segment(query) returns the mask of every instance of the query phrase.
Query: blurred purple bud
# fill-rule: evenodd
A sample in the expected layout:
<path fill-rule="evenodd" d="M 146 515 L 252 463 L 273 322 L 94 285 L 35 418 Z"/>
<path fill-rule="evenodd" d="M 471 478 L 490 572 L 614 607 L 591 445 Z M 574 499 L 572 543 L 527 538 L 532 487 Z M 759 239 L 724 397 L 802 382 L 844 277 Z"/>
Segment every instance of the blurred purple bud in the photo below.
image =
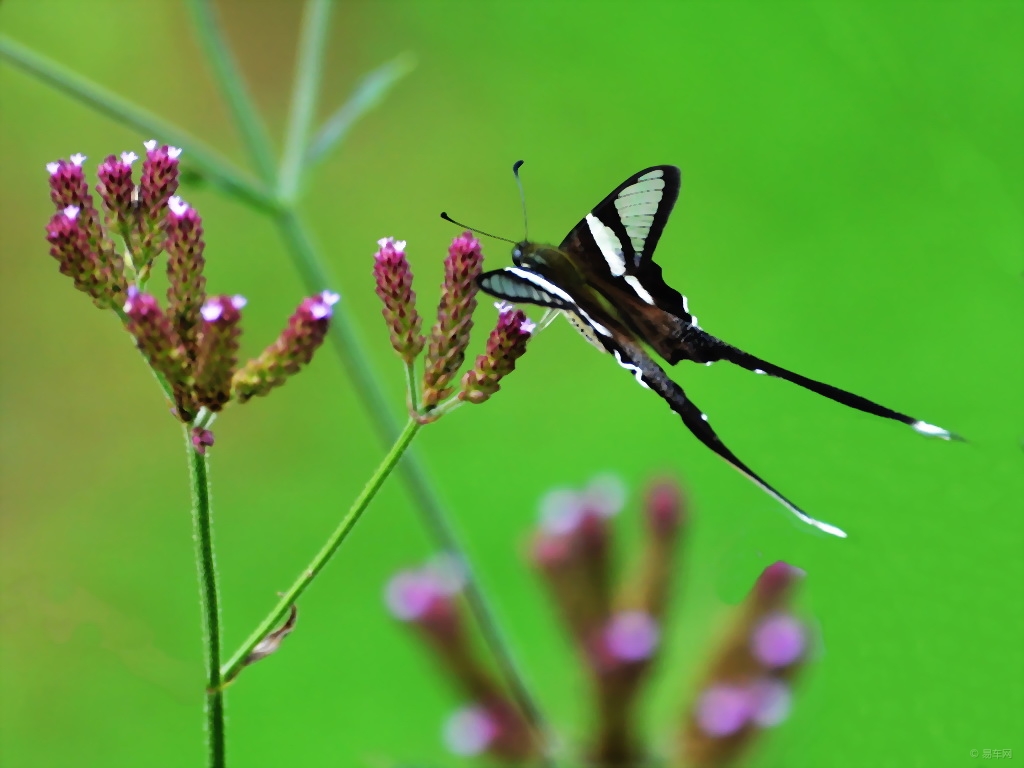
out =
<path fill-rule="evenodd" d="M 778 725 L 788 717 L 792 704 L 792 691 L 788 684 L 781 680 L 770 678 L 763 678 L 753 683 L 750 689 L 754 705 L 752 719 L 758 726 L 766 728 Z"/>
<path fill-rule="evenodd" d="M 718 684 L 707 688 L 701 695 L 696 707 L 696 718 L 699 728 L 708 735 L 717 738 L 731 736 L 748 724 L 754 713 L 755 702 L 751 691 L 745 687 Z"/>
<path fill-rule="evenodd" d="M 385 601 L 391 613 L 397 618 L 403 621 L 419 621 L 425 619 L 437 606 L 439 602 L 446 601 L 453 593 L 448 585 L 428 568 L 398 572 L 388 583 L 385 593 Z"/>
<path fill-rule="evenodd" d="M 444 740 L 447 747 L 453 754 L 461 756 L 475 756 L 486 752 L 498 735 L 499 725 L 486 708 L 478 705 L 474 705 L 457 710 L 451 715 L 444 726 Z"/>
<path fill-rule="evenodd" d="M 684 515 L 682 494 L 677 483 L 669 480 L 664 480 L 653 484 L 648 491 L 646 501 L 646 509 L 648 522 L 654 534 L 662 536 L 671 535 L 675 533 Z"/>
<path fill-rule="evenodd" d="M 766 617 L 754 629 L 751 640 L 752 651 L 755 657 L 767 668 L 779 668 L 791 665 L 801 657 L 805 649 L 806 637 L 802 623 L 792 616 L 780 613 Z"/>
<path fill-rule="evenodd" d="M 626 488 L 621 479 L 613 475 L 603 475 L 593 479 L 583 491 L 576 491 L 568 489 L 556 489 L 545 495 L 540 504 L 540 528 L 549 534 L 562 535 L 576 531 L 588 516 L 594 516 L 602 519 L 614 516 L 623 508 L 626 496 Z"/>
<path fill-rule="evenodd" d="M 660 633 L 657 621 L 647 613 L 640 611 L 623 611 L 614 615 L 605 629 L 603 636 L 605 648 L 612 657 L 621 662 L 630 663 L 647 660 L 653 655 L 659 643 Z"/>
<path fill-rule="evenodd" d="M 775 602 L 781 600 L 793 585 L 805 576 L 804 571 L 783 561 L 777 561 L 763 570 L 755 585 L 754 592 L 758 600 L 762 602 Z"/>

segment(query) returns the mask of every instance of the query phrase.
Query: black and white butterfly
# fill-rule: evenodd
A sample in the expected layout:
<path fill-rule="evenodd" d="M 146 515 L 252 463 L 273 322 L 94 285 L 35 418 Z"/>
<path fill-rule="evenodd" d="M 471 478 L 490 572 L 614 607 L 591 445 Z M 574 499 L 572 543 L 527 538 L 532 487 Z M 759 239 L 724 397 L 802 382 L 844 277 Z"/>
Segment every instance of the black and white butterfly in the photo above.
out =
<path fill-rule="evenodd" d="M 504 300 L 541 306 L 563 313 L 589 341 L 600 350 L 612 354 L 620 366 L 630 371 L 641 385 L 658 393 L 699 440 L 766 491 L 803 521 L 830 534 L 846 537 L 841 529 L 812 518 L 778 492 L 736 456 L 714 432 L 706 416 L 643 348 L 645 343 L 672 366 L 683 359 L 708 364 L 724 359 L 754 372 L 782 378 L 852 408 L 907 424 L 919 433 L 948 440 L 956 437 L 949 431 L 888 408 L 840 388 L 799 375 L 729 345 L 700 328 L 683 295 L 666 284 L 652 256 L 680 191 L 680 170 L 673 166 L 656 166 L 637 172 L 617 187 L 574 227 L 558 247 L 522 240 L 511 251 L 515 266 L 482 274 L 478 283 L 485 292 Z"/>

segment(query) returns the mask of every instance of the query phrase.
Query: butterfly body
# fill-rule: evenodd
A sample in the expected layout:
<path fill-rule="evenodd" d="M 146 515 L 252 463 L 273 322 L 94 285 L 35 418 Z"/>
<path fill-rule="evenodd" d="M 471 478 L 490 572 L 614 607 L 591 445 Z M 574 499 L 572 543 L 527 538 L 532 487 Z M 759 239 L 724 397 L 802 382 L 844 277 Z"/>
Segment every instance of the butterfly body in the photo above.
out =
<path fill-rule="evenodd" d="M 665 283 L 660 267 L 652 260 L 653 253 L 679 193 L 681 175 L 675 166 L 655 166 L 638 172 L 619 185 L 572 229 L 558 247 L 525 241 L 516 244 L 512 252 L 514 266 L 482 274 L 479 281 L 483 291 L 512 302 L 534 304 L 563 312 L 591 344 L 610 354 L 645 387 L 657 393 L 703 443 L 806 522 L 833 535 L 846 536 L 840 529 L 812 518 L 778 492 L 732 453 L 712 429 L 707 418 L 644 348 L 650 347 L 671 366 L 683 360 L 709 364 L 723 359 L 754 372 L 782 378 L 855 409 L 908 424 L 921 434 L 953 440 L 952 433 L 831 385 L 795 373 L 736 348 L 704 331 L 689 310 L 686 297 Z"/>

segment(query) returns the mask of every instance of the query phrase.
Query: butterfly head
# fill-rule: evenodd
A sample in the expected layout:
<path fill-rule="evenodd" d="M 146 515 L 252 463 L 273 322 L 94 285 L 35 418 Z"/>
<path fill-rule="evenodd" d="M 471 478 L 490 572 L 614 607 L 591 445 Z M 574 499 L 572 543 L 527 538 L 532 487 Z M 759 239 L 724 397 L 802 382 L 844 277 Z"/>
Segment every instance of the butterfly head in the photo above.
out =
<path fill-rule="evenodd" d="M 551 266 L 551 252 L 556 251 L 553 248 L 524 240 L 514 244 L 511 254 L 514 264 L 518 267 L 535 270 L 539 267 Z"/>

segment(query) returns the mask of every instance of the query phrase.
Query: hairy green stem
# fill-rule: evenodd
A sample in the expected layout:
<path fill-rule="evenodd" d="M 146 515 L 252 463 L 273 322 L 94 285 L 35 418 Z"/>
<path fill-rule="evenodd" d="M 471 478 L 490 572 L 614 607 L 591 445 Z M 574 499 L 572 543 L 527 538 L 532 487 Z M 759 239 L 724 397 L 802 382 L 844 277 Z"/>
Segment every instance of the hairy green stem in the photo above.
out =
<path fill-rule="evenodd" d="M 421 426 L 411 418 L 379 466 L 337 527 L 307 567 L 284 594 L 276 605 L 224 666 L 222 672 L 222 680 L 231 681 L 245 665 L 247 658 L 253 650 L 276 626 L 282 622 L 292 606 L 328 562 L 354 527 L 370 503 L 400 460 Z"/>
<path fill-rule="evenodd" d="M 225 740 L 224 697 L 220 667 L 221 648 L 219 602 L 212 534 L 212 523 L 207 456 L 196 450 L 192 443 L 190 425 L 184 425 L 184 434 L 189 462 L 195 556 L 199 576 L 200 596 L 203 617 L 204 653 L 207 680 L 206 693 L 206 729 L 208 752 L 208 765 L 212 768 L 225 768 Z"/>

